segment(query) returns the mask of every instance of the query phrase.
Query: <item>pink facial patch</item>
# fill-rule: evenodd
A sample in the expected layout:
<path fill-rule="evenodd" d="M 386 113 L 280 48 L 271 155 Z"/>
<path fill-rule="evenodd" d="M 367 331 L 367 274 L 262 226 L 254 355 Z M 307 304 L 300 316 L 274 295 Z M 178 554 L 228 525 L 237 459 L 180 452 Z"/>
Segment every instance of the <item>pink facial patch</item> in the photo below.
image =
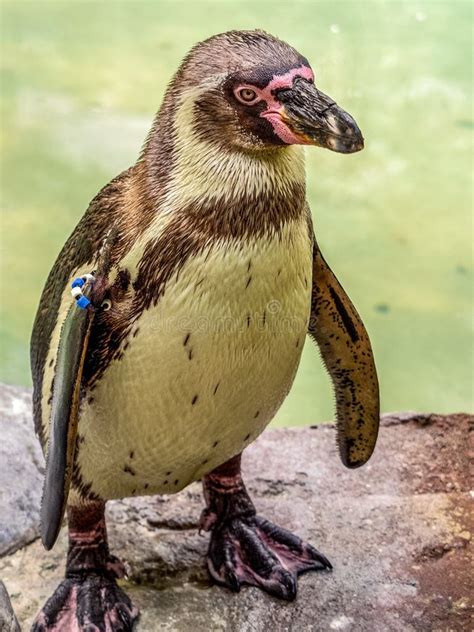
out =
<path fill-rule="evenodd" d="M 314 81 L 314 74 L 311 68 L 303 65 L 293 69 L 283 75 L 278 75 L 274 77 L 264 89 L 260 91 L 261 98 L 266 101 L 268 108 L 259 115 L 268 120 L 272 125 L 275 132 L 284 143 L 289 144 L 308 144 L 300 137 L 295 135 L 285 123 L 281 116 L 284 109 L 283 105 L 278 102 L 273 95 L 272 91 L 280 89 L 292 89 L 293 82 L 296 77 L 301 77 L 309 81 Z"/>
<path fill-rule="evenodd" d="M 260 116 L 266 118 L 272 125 L 274 131 L 277 135 L 284 143 L 289 144 L 310 144 L 309 141 L 307 143 L 302 137 L 296 136 L 283 120 L 278 112 L 263 112 Z"/>
<path fill-rule="evenodd" d="M 301 77 L 309 81 L 314 81 L 314 74 L 311 68 L 301 65 L 300 67 L 294 68 L 283 75 L 275 75 L 273 78 L 264 90 L 270 93 L 273 90 L 280 89 L 291 88 L 295 77 Z"/>

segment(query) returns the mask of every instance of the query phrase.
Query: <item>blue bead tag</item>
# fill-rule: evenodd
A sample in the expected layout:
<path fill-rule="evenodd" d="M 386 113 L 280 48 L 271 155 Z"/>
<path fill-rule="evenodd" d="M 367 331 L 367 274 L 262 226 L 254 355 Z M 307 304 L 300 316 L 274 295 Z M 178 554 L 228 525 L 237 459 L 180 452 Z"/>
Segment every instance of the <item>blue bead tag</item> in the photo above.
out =
<path fill-rule="evenodd" d="M 81 297 L 77 299 L 76 303 L 80 308 L 85 309 L 90 305 L 90 301 L 87 297 L 83 296 L 79 296 Z"/>
<path fill-rule="evenodd" d="M 84 281 L 82 278 L 76 278 L 73 282 L 72 281 L 71 288 L 79 287 L 83 287 L 85 282 Z"/>

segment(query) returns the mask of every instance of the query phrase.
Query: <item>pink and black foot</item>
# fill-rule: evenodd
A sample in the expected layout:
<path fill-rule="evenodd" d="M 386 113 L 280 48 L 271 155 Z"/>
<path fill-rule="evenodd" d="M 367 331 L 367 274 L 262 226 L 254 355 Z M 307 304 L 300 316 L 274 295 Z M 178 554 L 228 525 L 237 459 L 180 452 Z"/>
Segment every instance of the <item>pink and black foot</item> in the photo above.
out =
<path fill-rule="evenodd" d="M 253 504 L 247 492 L 240 473 L 240 454 L 206 476 L 204 482 L 204 493 L 207 506 L 201 517 L 201 528 L 212 531 L 208 554 L 208 565 L 210 573 L 217 583 L 224 585 L 237 593 L 244 584 L 256 586 L 274 596 L 287 600 L 293 600 L 297 593 L 297 576 L 309 571 L 332 569 L 330 562 L 312 546 L 304 542 L 297 536 L 257 515 Z"/>
<path fill-rule="evenodd" d="M 103 503 L 93 502 L 78 508 L 68 508 L 69 546 L 65 578 L 36 617 L 31 632 L 131 632 L 139 615 L 138 611 L 124 591 L 118 586 L 116 580 L 124 576 L 124 565 L 115 557 L 110 555 L 108 547 Z"/>

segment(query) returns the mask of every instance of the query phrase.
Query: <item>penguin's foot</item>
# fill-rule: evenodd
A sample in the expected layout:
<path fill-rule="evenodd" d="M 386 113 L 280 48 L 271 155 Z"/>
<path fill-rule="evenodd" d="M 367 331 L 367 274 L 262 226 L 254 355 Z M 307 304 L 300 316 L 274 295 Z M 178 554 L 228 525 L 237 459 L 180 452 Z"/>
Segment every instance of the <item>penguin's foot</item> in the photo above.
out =
<path fill-rule="evenodd" d="M 204 493 L 207 505 L 201 517 L 201 528 L 212 532 L 208 555 L 208 566 L 213 579 L 237 592 L 243 584 L 256 586 L 277 597 L 288 600 L 294 600 L 297 592 L 297 576 L 308 571 L 328 569 L 332 568 L 330 562 L 312 546 L 303 542 L 300 538 L 288 531 L 258 516 L 241 477 L 240 466 L 241 457 L 237 455 L 208 474 L 204 479 Z"/>
<path fill-rule="evenodd" d="M 64 579 L 36 617 L 31 632 L 100 632 L 104 631 L 117 632 L 131 632 L 139 614 L 138 610 L 127 595 L 117 584 L 113 578 L 94 573 L 90 573 L 83 575 L 71 576 Z"/>
<path fill-rule="evenodd" d="M 237 593 L 244 584 L 256 586 L 274 596 L 290 601 L 296 598 L 297 590 L 297 576 L 306 572 L 333 568 L 330 562 L 312 546 L 303 542 L 300 538 L 288 531 L 258 516 L 235 518 L 213 530 L 208 555 L 208 565 L 210 573 L 215 580 Z"/>
<path fill-rule="evenodd" d="M 106 505 L 100 501 L 89 501 L 77 506 L 68 506 L 69 546 L 66 567 L 66 575 L 64 579 L 36 617 L 31 632 L 131 632 L 140 613 L 123 590 L 117 585 L 116 580 L 125 576 L 125 566 L 118 558 L 110 554 L 108 546 L 104 510 Z"/>

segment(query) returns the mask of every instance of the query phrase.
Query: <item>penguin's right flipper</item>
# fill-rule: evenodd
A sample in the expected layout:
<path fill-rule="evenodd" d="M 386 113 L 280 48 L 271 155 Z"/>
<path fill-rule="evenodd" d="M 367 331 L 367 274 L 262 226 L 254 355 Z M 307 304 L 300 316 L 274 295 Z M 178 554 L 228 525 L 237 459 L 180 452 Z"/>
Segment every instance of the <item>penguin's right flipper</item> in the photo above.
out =
<path fill-rule="evenodd" d="M 49 437 L 41 509 L 41 539 L 46 549 L 51 549 L 56 541 L 64 514 L 72 475 L 83 369 L 93 320 L 95 311 L 91 308 L 83 309 L 72 303 L 61 331 L 53 387 Z"/>

